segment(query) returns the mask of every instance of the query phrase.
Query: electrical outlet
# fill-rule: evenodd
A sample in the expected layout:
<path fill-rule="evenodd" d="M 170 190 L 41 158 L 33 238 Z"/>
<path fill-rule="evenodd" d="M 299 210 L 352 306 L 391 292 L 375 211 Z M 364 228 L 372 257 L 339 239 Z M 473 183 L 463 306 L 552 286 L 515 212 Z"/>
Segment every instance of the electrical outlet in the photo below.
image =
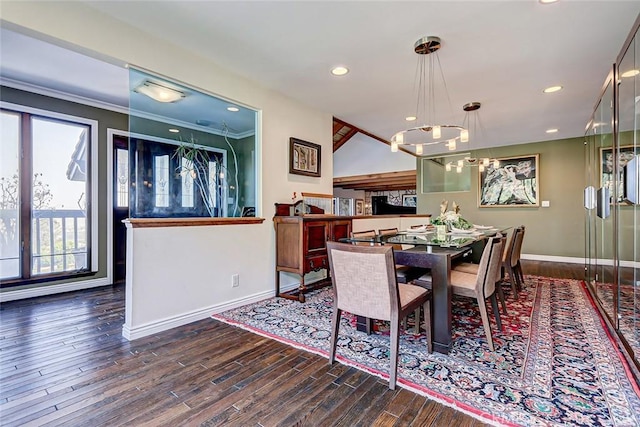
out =
<path fill-rule="evenodd" d="M 232 287 L 238 287 L 239 285 L 239 274 L 233 274 L 232 277 Z"/>

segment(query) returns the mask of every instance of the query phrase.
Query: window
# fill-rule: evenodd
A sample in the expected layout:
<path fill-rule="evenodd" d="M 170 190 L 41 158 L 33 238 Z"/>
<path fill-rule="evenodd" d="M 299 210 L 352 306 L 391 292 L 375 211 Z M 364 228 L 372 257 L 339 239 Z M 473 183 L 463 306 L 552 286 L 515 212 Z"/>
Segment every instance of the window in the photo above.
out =
<path fill-rule="evenodd" d="M 155 199 L 155 207 L 169 207 L 169 155 L 164 155 L 162 156 L 155 156 L 154 167 L 154 177 Z M 152 186 L 148 181 L 144 181 L 146 186 Z"/>
<path fill-rule="evenodd" d="M 97 202 L 92 199 L 91 158 L 95 122 L 48 112 L 3 104 L 1 112 L 0 209 L 0 279 L 8 283 L 50 277 L 61 278 L 80 272 L 90 271 L 93 265 L 92 250 L 92 210 L 88 206 Z"/>
<path fill-rule="evenodd" d="M 180 173 L 182 180 L 181 195 L 182 193 L 182 207 L 194 207 L 194 184 L 195 170 L 193 164 L 193 162 L 183 157 L 181 159 L 181 173 Z"/>
<path fill-rule="evenodd" d="M 118 148 L 116 151 L 116 165 L 117 187 L 116 207 L 129 207 L 129 154 L 128 150 Z"/>

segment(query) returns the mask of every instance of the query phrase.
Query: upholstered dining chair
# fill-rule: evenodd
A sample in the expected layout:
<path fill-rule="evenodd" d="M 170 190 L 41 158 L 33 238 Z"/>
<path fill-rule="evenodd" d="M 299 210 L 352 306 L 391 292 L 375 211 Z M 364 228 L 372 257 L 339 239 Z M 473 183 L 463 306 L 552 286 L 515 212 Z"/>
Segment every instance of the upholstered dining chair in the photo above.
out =
<path fill-rule="evenodd" d="M 351 232 L 351 238 L 365 239 L 369 239 L 372 241 L 362 242 L 353 242 L 354 245 L 369 246 L 370 246 L 374 245 L 374 241 L 376 236 L 376 234 L 375 230 L 365 230 L 367 231 Z"/>
<path fill-rule="evenodd" d="M 520 263 L 520 255 L 524 234 L 524 226 L 517 226 L 514 230 L 503 254 L 502 262 L 501 279 L 504 280 L 504 272 L 508 273 L 508 277 L 516 301 L 519 297 L 518 291 L 522 288 L 524 280 Z"/>
<path fill-rule="evenodd" d="M 521 225 L 515 230 L 519 230 L 514 243 L 512 251 L 509 257 L 503 257 L 503 263 L 506 269 L 510 270 L 510 274 L 513 273 L 513 277 L 518 283 L 518 289 L 522 289 L 524 286 L 524 277 L 521 262 L 521 253 L 525 232 L 525 226 Z"/>
<path fill-rule="evenodd" d="M 333 310 L 329 361 L 332 365 L 335 358 L 338 333 L 342 311 L 368 318 L 390 321 L 390 355 L 389 388 L 393 390 L 396 386 L 399 340 L 400 320 L 422 305 L 425 313 L 425 326 L 428 352 L 432 353 L 431 320 L 431 292 L 418 286 L 397 283 L 393 250 L 391 246 L 361 246 L 327 241 L 327 246 L 330 269 L 334 292 Z"/>
<path fill-rule="evenodd" d="M 471 274 L 478 274 L 479 264 L 464 262 L 460 263 L 452 268 L 456 271 L 463 272 Z M 504 314 L 507 315 L 508 313 L 505 300 L 504 293 L 500 284 L 501 280 L 501 274 L 497 274 L 497 281 L 496 292 L 500 301 Z M 503 248 L 506 248 L 507 243 L 507 236 L 502 234 L 501 241 L 502 239 Z M 505 253 L 503 249 L 503 257 Z"/>
<path fill-rule="evenodd" d="M 422 268 L 414 267 L 410 267 L 402 265 L 396 265 L 396 276 L 399 283 L 409 283 L 414 280 L 425 274 L 429 270 Z M 398 233 L 398 228 L 388 228 L 386 229 L 378 229 L 378 236 L 392 236 Z M 402 250 L 403 248 L 401 244 L 389 244 L 395 250 Z"/>
<path fill-rule="evenodd" d="M 494 347 L 489 319 L 486 304 L 486 299 L 490 298 L 494 314 L 498 328 L 502 329 L 498 306 L 495 294 L 496 288 L 496 283 L 499 279 L 501 262 L 503 251 L 503 242 L 502 235 L 498 233 L 496 236 L 489 238 L 485 246 L 478 266 L 478 270 L 476 274 L 467 273 L 455 270 L 451 270 L 451 280 L 452 292 L 456 295 L 475 298 L 477 300 L 482 321 L 489 348 L 494 352 Z"/>

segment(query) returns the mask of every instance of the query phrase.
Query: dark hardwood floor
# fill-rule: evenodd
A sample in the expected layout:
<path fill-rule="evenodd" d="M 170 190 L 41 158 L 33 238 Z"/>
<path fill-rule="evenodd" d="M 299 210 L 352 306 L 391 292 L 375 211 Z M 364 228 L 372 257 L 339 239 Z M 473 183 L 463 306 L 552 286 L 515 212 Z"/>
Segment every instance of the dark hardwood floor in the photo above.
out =
<path fill-rule="evenodd" d="M 478 426 L 483 424 L 475 419 L 401 388 L 391 392 L 386 382 L 358 370 L 339 364 L 329 366 L 326 359 L 209 319 L 130 342 L 121 337 L 121 329 L 124 319 L 124 286 L 115 286 L 5 303 L 0 307 L 0 425 L 5 426 L 120 426 L 278 426 Z M 524 274 L 581 278 L 583 266 L 579 265 L 523 261 Z"/>

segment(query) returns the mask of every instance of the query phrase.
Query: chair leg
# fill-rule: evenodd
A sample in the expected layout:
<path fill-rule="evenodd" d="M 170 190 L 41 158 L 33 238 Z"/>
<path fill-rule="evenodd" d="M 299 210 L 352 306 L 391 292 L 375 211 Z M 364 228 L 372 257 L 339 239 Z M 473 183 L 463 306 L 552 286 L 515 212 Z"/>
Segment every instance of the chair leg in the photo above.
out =
<path fill-rule="evenodd" d="M 432 333 L 431 308 L 431 300 L 427 300 L 423 305 L 424 316 L 425 322 L 425 328 L 427 344 L 428 353 L 432 353 L 433 351 Z"/>
<path fill-rule="evenodd" d="M 501 282 L 497 282 L 496 285 L 496 289 L 503 309 L 503 313 L 504 315 L 508 315 L 505 299 L 504 294 L 502 287 Z"/>
<path fill-rule="evenodd" d="M 492 307 L 496 321 L 498 327 L 502 332 L 502 327 L 499 309 L 495 292 L 490 296 Z"/>
<path fill-rule="evenodd" d="M 478 299 L 478 303 L 483 324 L 489 347 L 491 351 L 494 351 L 494 347 L 492 337 L 488 315 L 486 307 L 486 302 L 482 298 Z"/>
<path fill-rule="evenodd" d="M 389 389 L 395 390 L 397 374 L 398 353 L 399 347 L 399 338 L 400 318 L 398 320 L 397 315 L 392 317 L 390 324 L 391 328 L 390 333 L 390 357 L 389 380 Z"/>
<path fill-rule="evenodd" d="M 516 286 L 518 290 L 522 290 L 523 288 L 523 283 L 521 279 L 520 273 L 518 271 L 517 265 L 513 267 L 512 268 L 516 284 Z"/>
<path fill-rule="evenodd" d="M 420 332 L 420 323 L 421 315 L 420 317 L 421 312 L 420 307 L 417 307 L 414 312 L 415 322 L 414 334 L 419 334 Z"/>
<path fill-rule="evenodd" d="M 519 259 L 516 266 L 522 286 L 523 288 L 525 283 L 522 267 Z"/>
<path fill-rule="evenodd" d="M 332 318 L 332 324 L 330 345 L 329 358 L 329 363 L 333 364 L 335 358 L 336 350 L 337 339 L 340 319 L 342 310 L 335 307 Z"/>
<path fill-rule="evenodd" d="M 519 297 L 518 292 L 518 285 L 515 273 L 512 267 L 508 265 L 507 268 L 509 276 L 509 280 L 511 284 L 512 290 L 514 294 L 515 299 L 518 300 Z"/>

